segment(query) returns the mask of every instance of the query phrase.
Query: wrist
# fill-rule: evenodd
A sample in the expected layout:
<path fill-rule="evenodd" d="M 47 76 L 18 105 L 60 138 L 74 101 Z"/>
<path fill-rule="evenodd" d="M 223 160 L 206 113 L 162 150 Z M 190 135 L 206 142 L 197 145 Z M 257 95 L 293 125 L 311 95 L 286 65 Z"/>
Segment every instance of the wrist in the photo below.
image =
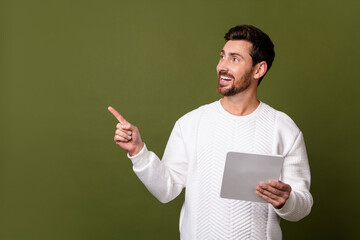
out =
<path fill-rule="evenodd" d="M 138 154 L 143 148 L 144 147 L 144 143 L 142 142 L 134 148 L 134 150 L 128 152 L 129 156 L 134 156 Z"/>

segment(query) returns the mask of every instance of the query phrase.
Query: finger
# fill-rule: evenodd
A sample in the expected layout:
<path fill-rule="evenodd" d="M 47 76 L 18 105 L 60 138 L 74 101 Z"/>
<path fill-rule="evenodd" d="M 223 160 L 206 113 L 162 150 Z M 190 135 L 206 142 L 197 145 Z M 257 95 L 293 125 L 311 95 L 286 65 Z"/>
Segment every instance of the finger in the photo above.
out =
<path fill-rule="evenodd" d="M 117 129 L 125 131 L 131 132 L 133 131 L 131 131 L 133 127 L 130 123 L 122 124 L 124 123 L 119 123 L 116 125 Z"/>
<path fill-rule="evenodd" d="M 120 132 L 122 132 L 127 135 L 131 136 L 132 135 L 132 131 L 125 130 L 121 128 L 120 129 L 116 129 L 115 133 Z"/>
<path fill-rule="evenodd" d="M 120 123 L 124 124 L 128 123 L 113 107 L 109 106 L 108 109 L 113 115 Z"/>
<path fill-rule="evenodd" d="M 132 137 L 131 136 L 127 134 L 128 133 L 117 129 L 115 132 L 115 134 L 129 140 L 131 140 Z"/>
<path fill-rule="evenodd" d="M 257 189 L 264 190 L 278 196 L 282 196 L 283 194 L 283 192 L 275 188 L 268 184 L 261 182 L 260 182 L 257 188 Z"/>
<path fill-rule="evenodd" d="M 280 190 L 281 191 L 290 191 L 291 189 L 290 185 L 284 183 L 280 181 L 276 182 L 278 181 L 269 180 L 269 184 L 273 187 Z"/>
<path fill-rule="evenodd" d="M 281 197 L 281 195 L 277 195 L 271 191 L 263 188 L 259 186 L 257 186 L 256 191 L 261 193 L 266 196 L 272 199 L 277 200 Z M 277 189 L 276 191 L 278 191 Z"/>
<path fill-rule="evenodd" d="M 119 122 L 116 126 L 117 130 L 123 131 L 129 135 L 132 135 L 132 130 L 127 130 L 128 128 L 131 129 L 133 128 L 124 125 L 120 123 Z M 131 124 L 130 125 L 131 127 Z"/>
<path fill-rule="evenodd" d="M 129 140 L 125 138 L 118 135 L 115 135 L 114 140 L 116 142 L 128 142 Z"/>
<path fill-rule="evenodd" d="M 272 199 L 258 191 L 256 191 L 256 193 L 259 197 L 263 198 L 263 199 L 271 204 L 275 207 L 279 206 L 280 205 L 279 202 L 273 199 Z"/>

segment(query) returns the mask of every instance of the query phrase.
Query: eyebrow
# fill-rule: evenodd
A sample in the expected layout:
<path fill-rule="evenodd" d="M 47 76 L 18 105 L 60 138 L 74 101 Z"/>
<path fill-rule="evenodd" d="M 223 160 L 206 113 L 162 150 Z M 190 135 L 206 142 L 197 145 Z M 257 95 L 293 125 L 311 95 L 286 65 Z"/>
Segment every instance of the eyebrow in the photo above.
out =
<path fill-rule="evenodd" d="M 229 54 L 232 56 L 238 56 L 242 58 L 244 58 L 241 54 L 237 53 L 230 52 Z M 223 50 L 221 50 L 221 53 L 225 54 L 225 51 Z"/>

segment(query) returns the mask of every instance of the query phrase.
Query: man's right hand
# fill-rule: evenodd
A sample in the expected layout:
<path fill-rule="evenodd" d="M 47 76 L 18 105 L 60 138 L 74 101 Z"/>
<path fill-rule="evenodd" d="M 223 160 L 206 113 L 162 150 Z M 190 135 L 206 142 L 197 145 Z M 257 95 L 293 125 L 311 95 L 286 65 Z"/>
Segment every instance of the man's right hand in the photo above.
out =
<path fill-rule="evenodd" d="M 141 139 L 139 131 L 137 127 L 132 125 L 121 116 L 115 109 L 110 106 L 108 109 L 115 117 L 119 122 L 116 126 L 116 129 L 114 139 L 115 143 L 128 152 L 130 156 L 134 156 L 140 152 L 144 145 L 144 144 Z"/>

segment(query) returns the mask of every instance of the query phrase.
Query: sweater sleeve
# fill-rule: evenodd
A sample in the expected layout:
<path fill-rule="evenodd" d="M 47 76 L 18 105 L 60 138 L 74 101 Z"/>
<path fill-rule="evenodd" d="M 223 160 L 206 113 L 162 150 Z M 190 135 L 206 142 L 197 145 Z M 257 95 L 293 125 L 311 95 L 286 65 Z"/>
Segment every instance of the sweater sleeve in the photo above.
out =
<path fill-rule="evenodd" d="M 291 186 L 292 190 L 289 198 L 285 204 L 281 209 L 274 209 L 277 214 L 282 218 L 289 221 L 299 221 L 310 213 L 313 203 L 313 199 L 311 193 L 309 192 L 310 186 L 310 171 L 307 154 L 303 136 L 300 131 L 293 145 L 288 153 L 285 157 L 284 163 L 281 176 L 281 180 Z"/>
<path fill-rule="evenodd" d="M 147 149 L 145 144 L 143 148 L 136 156 L 128 156 L 131 160 L 133 164 L 133 169 L 135 173 L 143 183 L 145 186 L 160 202 L 165 203 L 170 201 L 177 197 L 185 186 L 187 171 L 187 157 L 179 123 L 177 122 L 174 127 L 171 134 L 166 147 L 163 158 L 161 161 L 156 154 Z"/>

